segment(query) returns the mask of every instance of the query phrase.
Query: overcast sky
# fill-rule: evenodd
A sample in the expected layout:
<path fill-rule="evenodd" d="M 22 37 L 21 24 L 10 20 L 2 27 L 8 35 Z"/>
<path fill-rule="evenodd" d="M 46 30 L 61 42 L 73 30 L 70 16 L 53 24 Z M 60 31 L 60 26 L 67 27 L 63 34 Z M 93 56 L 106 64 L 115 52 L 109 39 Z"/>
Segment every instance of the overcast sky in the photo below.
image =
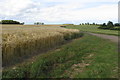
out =
<path fill-rule="evenodd" d="M 0 20 L 6 19 L 11 20 L 16 20 L 27 23 L 28 24 L 33 24 L 35 22 L 43 22 L 48 24 L 63 23 L 70 23 L 77 24 L 85 22 L 90 22 L 90 23 L 94 22 L 101 23 L 109 21 L 109 20 L 114 22 L 118 22 L 118 1 L 120 0 L 0 0 Z"/>

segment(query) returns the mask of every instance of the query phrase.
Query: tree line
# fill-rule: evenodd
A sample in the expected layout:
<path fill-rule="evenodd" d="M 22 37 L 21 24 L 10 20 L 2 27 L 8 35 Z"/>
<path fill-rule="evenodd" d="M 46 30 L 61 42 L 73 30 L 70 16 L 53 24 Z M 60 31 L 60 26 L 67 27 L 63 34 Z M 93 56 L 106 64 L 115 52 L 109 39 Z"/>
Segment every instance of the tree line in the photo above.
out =
<path fill-rule="evenodd" d="M 24 23 L 25 22 L 21 23 L 17 21 L 11 20 L 2 20 L 1 19 L 0 24 L 19 24 L 23 25 Z"/>
<path fill-rule="evenodd" d="M 99 25 L 96 23 L 92 23 L 92 24 L 88 22 L 86 23 L 81 23 L 78 25 Z"/>
<path fill-rule="evenodd" d="M 44 23 L 40 22 L 35 22 L 34 25 L 44 25 Z"/>
<path fill-rule="evenodd" d="M 120 23 L 115 23 L 114 25 L 112 21 L 108 21 L 107 25 L 106 23 L 104 23 L 101 25 L 99 25 L 101 26 L 97 28 L 101 29 L 105 29 L 114 30 L 120 30 Z"/>
<path fill-rule="evenodd" d="M 20 23 L 19 21 L 11 20 L 2 20 L 1 19 L 0 24 L 17 24 L 24 25 L 25 23 L 24 22 Z M 35 22 L 34 25 L 44 25 L 44 23 L 40 22 Z"/>

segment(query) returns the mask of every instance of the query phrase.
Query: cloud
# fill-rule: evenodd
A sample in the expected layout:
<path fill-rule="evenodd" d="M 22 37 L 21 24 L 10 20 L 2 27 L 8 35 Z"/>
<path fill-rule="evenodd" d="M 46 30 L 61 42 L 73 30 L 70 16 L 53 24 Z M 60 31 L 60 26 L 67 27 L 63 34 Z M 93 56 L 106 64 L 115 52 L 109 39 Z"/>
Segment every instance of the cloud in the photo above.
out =
<path fill-rule="evenodd" d="M 65 22 L 74 22 L 89 21 L 106 21 L 113 20 L 117 19 L 117 13 L 118 13 L 117 9 L 117 5 L 102 5 L 97 7 L 84 9 L 76 9 L 77 5 L 75 6 L 74 7 L 74 8 L 67 5 L 63 6 L 64 5 L 60 6 L 60 5 L 58 6 L 51 7 L 47 8 L 44 8 L 38 11 L 36 9 L 32 9 L 31 12 L 31 13 L 24 14 L 24 16 L 27 20 L 38 21 L 43 21 L 51 23 L 60 22 L 64 23 Z"/>
<path fill-rule="evenodd" d="M 91 3 L 96 2 L 94 3 L 105 2 L 113 2 L 111 3 L 115 2 L 115 3 L 119 1 L 120 0 L 42 0 L 45 2 L 64 2 L 71 3 L 69 2 L 75 3 L 73 2 L 84 3 Z"/>
<path fill-rule="evenodd" d="M 8 19 L 13 19 L 26 22 L 27 23 L 33 23 L 37 21 L 39 21 L 47 23 L 72 23 L 89 22 L 103 22 L 111 20 L 113 21 L 117 21 L 117 16 L 118 12 L 117 5 L 117 0 L 81 0 L 46 0 L 35 1 L 27 0 L 6 0 L 2 2 L 0 2 L 0 3 L 4 3 L 5 8 L 4 6 L 1 10 L 0 8 L 0 16 L 2 17 L 6 17 Z M 11 1 L 8 3 L 6 2 Z M 61 1 L 62 3 L 62 4 L 60 3 Z M 1 6 L 2 8 L 3 4 Z M 111 4 L 106 4 L 109 3 Z M 14 6 L 11 6 L 12 5 Z"/>
<path fill-rule="evenodd" d="M 18 14 L 21 13 L 22 10 L 28 8 L 32 3 L 32 1 L 30 0 L 3 0 L 5 1 L 2 0 L 0 3 L 0 7 L 1 7 L 0 11 L 0 15 L 5 16 L 13 16 Z"/>

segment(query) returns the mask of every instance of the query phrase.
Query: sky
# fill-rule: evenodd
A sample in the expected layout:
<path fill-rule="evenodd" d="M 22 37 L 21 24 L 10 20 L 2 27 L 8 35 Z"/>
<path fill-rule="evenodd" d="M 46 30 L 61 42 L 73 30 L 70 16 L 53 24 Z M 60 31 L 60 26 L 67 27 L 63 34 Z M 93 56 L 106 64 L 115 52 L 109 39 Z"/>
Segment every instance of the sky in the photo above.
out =
<path fill-rule="evenodd" d="M 77 24 L 89 22 L 90 23 L 94 23 L 92 22 L 98 23 L 102 23 L 110 21 L 116 22 L 114 23 L 118 22 L 118 4 L 119 0 L 0 0 L 0 20 L 16 20 L 21 22 L 25 22 L 27 24 L 33 24 L 36 22 L 42 22 L 46 24 Z"/>

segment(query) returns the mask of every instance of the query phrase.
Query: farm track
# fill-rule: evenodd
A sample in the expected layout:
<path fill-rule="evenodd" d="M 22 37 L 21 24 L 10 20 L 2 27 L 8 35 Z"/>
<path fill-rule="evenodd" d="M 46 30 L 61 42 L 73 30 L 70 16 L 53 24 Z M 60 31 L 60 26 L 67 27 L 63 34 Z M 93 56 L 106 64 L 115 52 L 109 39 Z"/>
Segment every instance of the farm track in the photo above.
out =
<path fill-rule="evenodd" d="M 108 35 L 102 34 L 92 33 L 88 32 L 88 34 L 100 37 L 102 38 L 112 40 L 110 41 L 118 43 L 119 39 L 118 36 Z"/>

